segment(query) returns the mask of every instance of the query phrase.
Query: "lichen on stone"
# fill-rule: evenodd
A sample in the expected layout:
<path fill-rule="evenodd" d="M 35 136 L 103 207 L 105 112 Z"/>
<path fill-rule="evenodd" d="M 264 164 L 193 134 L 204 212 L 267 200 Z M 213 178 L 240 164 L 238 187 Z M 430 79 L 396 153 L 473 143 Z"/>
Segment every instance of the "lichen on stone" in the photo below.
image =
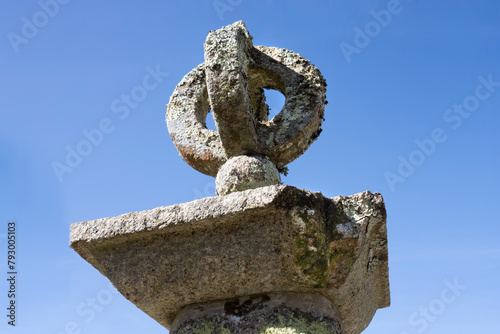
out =
<path fill-rule="evenodd" d="M 329 273 L 328 268 L 329 250 L 327 245 L 325 231 L 321 224 L 317 219 L 311 219 L 308 214 L 306 209 L 299 208 L 292 211 L 292 220 L 298 228 L 295 235 L 295 245 L 297 249 L 295 260 L 301 271 L 297 278 L 298 282 L 302 281 L 314 288 L 322 288 L 326 286 Z"/>
<path fill-rule="evenodd" d="M 209 33 L 205 43 L 205 61 L 194 69 L 183 78 L 173 93 L 167 106 L 166 120 L 171 137 L 184 160 L 200 172 L 213 176 L 217 175 L 219 168 L 231 157 L 242 155 L 252 155 L 266 157 L 278 168 L 282 168 L 303 154 L 319 134 L 324 114 L 326 82 L 317 68 L 297 53 L 286 49 L 253 45 L 252 39 L 243 22 L 240 21 Z M 273 119 L 268 120 L 269 108 L 266 104 L 263 88 L 278 90 L 285 95 L 285 106 Z M 206 130 L 205 118 L 211 108 L 218 131 Z M 265 182 L 261 186 L 270 184 Z"/>
<path fill-rule="evenodd" d="M 274 324 L 264 325 L 261 331 L 262 334 L 340 334 L 337 328 L 333 327 L 331 323 L 327 322 L 323 322 L 319 321 L 313 322 L 306 320 L 305 317 L 297 316 L 293 312 L 288 312 L 278 316 L 278 323 Z"/>
<path fill-rule="evenodd" d="M 238 333 L 255 334 L 342 334 L 341 327 L 336 320 L 320 316 L 314 316 L 309 313 L 303 312 L 297 309 L 284 306 L 279 306 L 264 313 L 256 311 L 248 313 L 241 317 L 238 322 L 234 322 L 229 319 L 231 315 L 223 314 L 208 316 L 198 319 L 189 320 L 182 324 L 180 328 L 172 332 L 172 334 L 234 334 Z"/>

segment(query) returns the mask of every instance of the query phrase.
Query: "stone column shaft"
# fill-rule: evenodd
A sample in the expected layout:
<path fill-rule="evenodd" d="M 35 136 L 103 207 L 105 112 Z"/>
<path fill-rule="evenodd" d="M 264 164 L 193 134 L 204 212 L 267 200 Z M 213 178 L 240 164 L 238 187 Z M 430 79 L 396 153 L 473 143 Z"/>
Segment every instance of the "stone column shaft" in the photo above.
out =
<path fill-rule="evenodd" d="M 343 334 L 340 317 L 330 301 L 320 294 L 308 293 L 275 293 L 236 298 L 225 301 L 188 306 L 181 311 L 172 325 L 171 334 L 184 334 L 201 333 L 210 334 L 214 333 L 277 334 L 303 333 L 316 334 Z"/>

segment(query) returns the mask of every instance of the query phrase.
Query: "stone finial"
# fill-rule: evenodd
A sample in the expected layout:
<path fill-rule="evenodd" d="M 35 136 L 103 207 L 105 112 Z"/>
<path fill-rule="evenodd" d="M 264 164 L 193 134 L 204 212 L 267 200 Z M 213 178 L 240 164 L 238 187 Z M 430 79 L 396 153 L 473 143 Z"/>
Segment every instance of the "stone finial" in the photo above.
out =
<path fill-rule="evenodd" d="M 110 280 L 121 294 L 174 334 L 201 333 L 236 333 L 259 334 L 266 333 L 359 334 L 367 327 L 377 309 L 389 306 L 388 256 L 385 206 L 381 195 L 368 191 L 347 197 L 328 198 L 320 194 L 281 184 L 278 170 L 301 155 L 319 135 L 324 113 L 326 83 L 317 68 L 296 53 L 283 49 L 254 46 L 242 21 L 209 33 L 205 45 L 205 61 L 184 77 L 171 96 L 166 118 L 171 137 L 184 160 L 200 172 L 216 177 L 217 196 L 156 209 L 72 224 L 70 240 L 71 247 Z M 285 94 L 286 102 L 280 113 L 270 120 L 263 88 L 275 89 Z M 207 130 L 205 120 L 211 109 L 218 131 Z"/>
<path fill-rule="evenodd" d="M 205 61 L 194 69 L 183 78 L 174 91 L 167 106 L 166 119 L 171 138 L 182 157 L 190 166 L 203 173 L 217 178 L 216 185 L 217 193 L 223 196 L 232 192 L 281 183 L 278 170 L 302 155 L 319 135 L 324 114 L 326 83 L 318 69 L 307 60 L 295 52 L 274 47 L 253 46 L 252 39 L 243 22 L 239 21 L 208 34 L 205 44 Z M 269 120 L 269 109 L 265 102 L 264 88 L 279 90 L 285 97 L 285 105 L 278 115 Z M 212 110 L 217 132 L 206 128 L 206 116 Z"/>

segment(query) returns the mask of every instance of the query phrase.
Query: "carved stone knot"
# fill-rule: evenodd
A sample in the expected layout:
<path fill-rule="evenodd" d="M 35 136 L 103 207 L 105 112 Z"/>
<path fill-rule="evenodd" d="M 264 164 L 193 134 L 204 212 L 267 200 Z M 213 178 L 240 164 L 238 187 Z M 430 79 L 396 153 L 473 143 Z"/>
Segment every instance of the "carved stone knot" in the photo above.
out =
<path fill-rule="evenodd" d="M 171 138 L 182 157 L 192 167 L 205 174 L 216 177 L 217 193 L 223 195 L 233 192 L 281 183 L 277 168 L 282 168 L 303 154 L 320 133 L 324 114 L 326 83 L 318 69 L 307 60 L 295 52 L 275 47 L 253 46 L 252 39 L 243 22 L 240 21 L 209 33 L 205 43 L 205 61 L 186 75 L 176 87 L 167 106 L 166 119 Z M 285 96 L 284 108 L 269 121 L 269 109 L 265 101 L 264 88 L 278 90 Z M 217 131 L 206 129 L 206 116 L 212 110 Z"/>

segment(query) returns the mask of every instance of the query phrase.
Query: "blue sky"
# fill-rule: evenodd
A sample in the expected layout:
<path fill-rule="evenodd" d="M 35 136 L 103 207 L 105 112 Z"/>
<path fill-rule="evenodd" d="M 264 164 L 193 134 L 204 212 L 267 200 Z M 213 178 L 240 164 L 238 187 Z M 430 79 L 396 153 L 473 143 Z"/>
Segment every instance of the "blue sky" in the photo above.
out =
<path fill-rule="evenodd" d="M 0 127 L 0 259 L 6 259 L 7 222 L 17 221 L 19 258 L 17 329 L 11 328 L 1 312 L 1 333 L 166 333 L 165 329 L 109 287 L 107 279 L 69 248 L 69 224 L 172 204 L 214 195 L 214 179 L 197 172 L 182 161 L 170 139 L 164 120 L 165 105 L 180 79 L 203 60 L 203 45 L 207 32 L 243 19 L 254 38 L 254 44 L 287 48 L 302 54 L 318 67 L 328 83 L 324 132 L 303 156 L 289 165 L 290 172 L 284 183 L 334 196 L 354 194 L 368 189 L 383 194 L 388 212 L 389 261 L 392 306 L 378 311 L 367 330 L 367 334 L 462 333 L 499 333 L 500 226 L 498 217 L 500 152 L 500 3 L 496 1 L 417 1 L 260 1 L 238 0 L 120 2 L 44 0 L 4 3 L 0 16 L 0 85 L 2 109 Z M 0 309 L 7 313 L 6 280 L 0 282 Z M 268 97 L 272 110 L 280 109 L 284 98 L 270 93 Z M 102 133 L 90 147 L 82 143 L 96 128 Z M 71 150 L 85 152 L 86 156 L 68 160 Z M 148 75 L 155 78 L 146 90 L 140 88 Z M 62 174 L 53 169 L 58 163 L 68 166 Z M 125 102 L 134 91 L 136 100 Z M 8 269 L 1 264 L 2 278 Z"/>

